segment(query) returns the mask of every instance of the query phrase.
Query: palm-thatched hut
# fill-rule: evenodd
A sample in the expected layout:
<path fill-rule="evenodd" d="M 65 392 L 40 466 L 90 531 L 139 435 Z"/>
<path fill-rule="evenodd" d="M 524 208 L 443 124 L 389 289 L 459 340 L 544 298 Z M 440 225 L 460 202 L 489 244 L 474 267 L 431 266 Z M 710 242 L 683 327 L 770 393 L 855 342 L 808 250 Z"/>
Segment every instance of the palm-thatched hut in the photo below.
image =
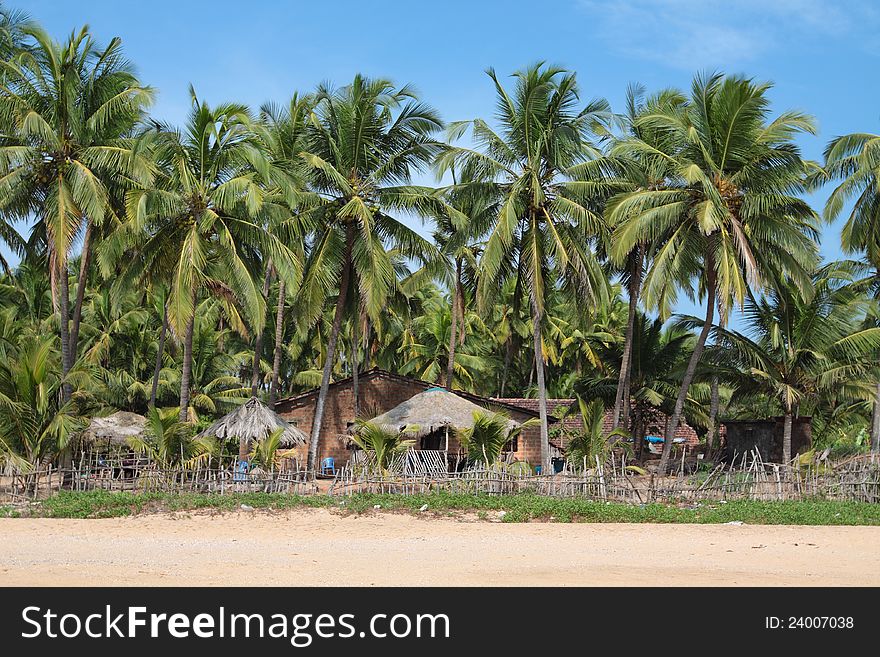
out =
<path fill-rule="evenodd" d="M 86 429 L 79 435 L 80 445 L 89 445 L 93 449 L 98 448 L 104 443 L 107 447 L 116 446 L 126 446 L 131 438 L 140 436 L 145 433 L 147 419 L 143 416 L 135 413 L 124 411 L 119 411 L 104 417 L 93 417 Z"/>
<path fill-rule="evenodd" d="M 284 448 L 291 448 L 305 443 L 309 440 L 306 434 L 282 418 L 256 397 L 251 397 L 248 401 L 215 422 L 199 434 L 199 436 L 215 436 L 221 439 L 237 438 L 240 442 L 240 456 L 246 458 L 249 450 L 250 442 L 263 440 L 278 429 L 282 430 L 279 445 Z"/>
<path fill-rule="evenodd" d="M 387 431 L 400 432 L 419 441 L 418 448 L 425 450 L 450 450 L 450 430 L 454 436 L 458 431 L 472 428 L 474 424 L 474 413 L 492 413 L 488 409 L 443 388 L 434 387 L 417 394 L 386 412 L 369 420 Z M 518 427 L 520 423 L 510 419 L 508 423 L 510 431 Z"/>

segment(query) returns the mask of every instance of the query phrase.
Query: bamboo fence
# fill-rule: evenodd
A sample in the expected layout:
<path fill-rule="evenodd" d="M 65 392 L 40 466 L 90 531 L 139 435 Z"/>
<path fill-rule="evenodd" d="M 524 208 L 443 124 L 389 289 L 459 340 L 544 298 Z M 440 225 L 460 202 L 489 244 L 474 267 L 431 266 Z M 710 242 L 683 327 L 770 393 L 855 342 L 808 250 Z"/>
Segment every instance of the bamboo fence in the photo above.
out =
<path fill-rule="evenodd" d="M 557 474 L 539 475 L 509 472 L 502 468 L 479 467 L 441 476 L 411 475 L 389 472 L 381 473 L 362 468 L 344 469 L 339 472 L 330 489 L 331 495 L 351 495 L 363 493 L 422 494 L 432 493 L 508 495 L 524 494 L 641 504 L 660 502 L 689 502 L 719 500 L 785 500 L 822 499 L 880 502 L 880 459 L 873 457 L 855 459 L 832 468 L 821 463 L 798 467 L 763 462 L 758 452 L 744 455 L 735 463 L 717 466 L 706 472 L 686 474 L 682 470 L 671 476 L 645 475 L 632 471 L 623 458 L 619 463 L 614 460 L 577 471 L 566 469 Z"/>
<path fill-rule="evenodd" d="M 506 495 L 523 494 L 640 504 L 659 502 L 686 502 L 732 500 L 793 500 L 816 499 L 880 502 L 880 457 L 865 454 L 834 465 L 815 463 L 806 465 L 765 463 L 757 452 L 746 454 L 733 463 L 694 473 L 685 473 L 683 464 L 677 473 L 663 477 L 634 470 L 622 457 L 566 469 L 556 474 L 538 475 L 513 472 L 503 466 L 470 468 L 459 472 L 447 472 L 443 466 L 449 461 L 445 451 L 423 455 L 400 454 L 381 472 L 369 454 L 362 455 L 337 472 L 328 486 L 319 487 L 315 477 L 292 458 L 284 458 L 267 470 L 255 466 L 248 472 L 237 471 L 234 458 L 207 460 L 169 468 L 145 458 L 83 454 L 65 469 L 47 465 L 26 474 L 8 466 L 0 472 L 0 501 L 18 503 L 43 498 L 62 489 L 76 491 L 104 490 L 112 492 L 225 494 L 251 492 L 311 495 L 323 490 L 334 496 L 348 496 L 361 493 L 388 493 L 408 495 L 436 493 Z"/>

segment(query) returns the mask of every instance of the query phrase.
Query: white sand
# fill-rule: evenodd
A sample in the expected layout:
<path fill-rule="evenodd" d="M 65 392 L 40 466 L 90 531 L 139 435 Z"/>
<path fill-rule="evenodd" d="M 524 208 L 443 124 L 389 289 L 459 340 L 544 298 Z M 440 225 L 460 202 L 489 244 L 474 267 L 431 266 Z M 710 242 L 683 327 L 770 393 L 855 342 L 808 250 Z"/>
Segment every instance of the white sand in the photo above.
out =
<path fill-rule="evenodd" d="M 163 514 L 100 520 L 0 519 L 0 585 L 555 585 L 880 585 L 880 527 L 833 527 L 619 524 L 498 523 L 386 513 L 344 517 L 327 510 L 299 510 L 286 512 Z"/>

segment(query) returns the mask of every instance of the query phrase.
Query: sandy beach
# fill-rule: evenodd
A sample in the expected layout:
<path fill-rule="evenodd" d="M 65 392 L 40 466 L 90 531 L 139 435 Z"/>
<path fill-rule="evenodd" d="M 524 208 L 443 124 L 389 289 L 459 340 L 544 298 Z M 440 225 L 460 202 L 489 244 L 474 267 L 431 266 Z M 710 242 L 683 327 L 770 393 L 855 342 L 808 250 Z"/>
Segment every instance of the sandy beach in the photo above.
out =
<path fill-rule="evenodd" d="M 806 585 L 880 586 L 880 527 L 522 523 L 517 524 L 385 513 L 345 516 L 326 510 L 298 510 L 272 513 L 160 514 L 102 520 L 0 519 L 0 585 L 141 585 L 303 585 L 312 586 L 501 585 L 663 585 L 791 586 Z"/>

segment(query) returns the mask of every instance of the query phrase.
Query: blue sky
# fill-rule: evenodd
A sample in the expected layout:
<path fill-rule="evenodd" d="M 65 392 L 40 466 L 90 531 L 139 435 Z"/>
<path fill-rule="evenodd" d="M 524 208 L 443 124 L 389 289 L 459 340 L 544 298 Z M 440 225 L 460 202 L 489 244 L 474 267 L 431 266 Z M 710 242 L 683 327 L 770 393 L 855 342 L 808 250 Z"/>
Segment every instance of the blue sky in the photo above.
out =
<path fill-rule="evenodd" d="M 188 108 L 188 84 L 211 103 L 234 99 L 256 106 L 267 100 L 284 101 L 295 90 L 309 90 L 322 80 L 344 85 L 357 72 L 415 84 L 425 100 L 439 109 L 445 120 L 492 117 L 493 89 L 483 70 L 492 65 L 502 76 L 541 59 L 577 71 L 583 97 L 603 96 L 621 110 L 627 83 L 638 82 L 653 90 L 671 85 L 687 89 L 695 72 L 708 69 L 747 75 L 776 83 L 772 93 L 775 110 L 800 109 L 816 116 L 821 134 L 800 139 L 805 156 L 818 160 L 828 139 L 847 132 L 880 130 L 880 5 L 870 1 L 770 0 L 563 0 L 489 2 L 448 0 L 442 3 L 361 1 L 289 2 L 260 0 L 199 2 L 192 0 L 133 2 L 114 0 L 6 2 L 28 12 L 58 40 L 85 23 L 102 43 L 118 35 L 143 80 L 159 91 L 153 113 L 161 119 L 180 123 Z M 823 229 L 822 250 L 825 257 L 839 257 L 839 224 Z M 812 197 L 820 210 L 826 193 Z"/>

